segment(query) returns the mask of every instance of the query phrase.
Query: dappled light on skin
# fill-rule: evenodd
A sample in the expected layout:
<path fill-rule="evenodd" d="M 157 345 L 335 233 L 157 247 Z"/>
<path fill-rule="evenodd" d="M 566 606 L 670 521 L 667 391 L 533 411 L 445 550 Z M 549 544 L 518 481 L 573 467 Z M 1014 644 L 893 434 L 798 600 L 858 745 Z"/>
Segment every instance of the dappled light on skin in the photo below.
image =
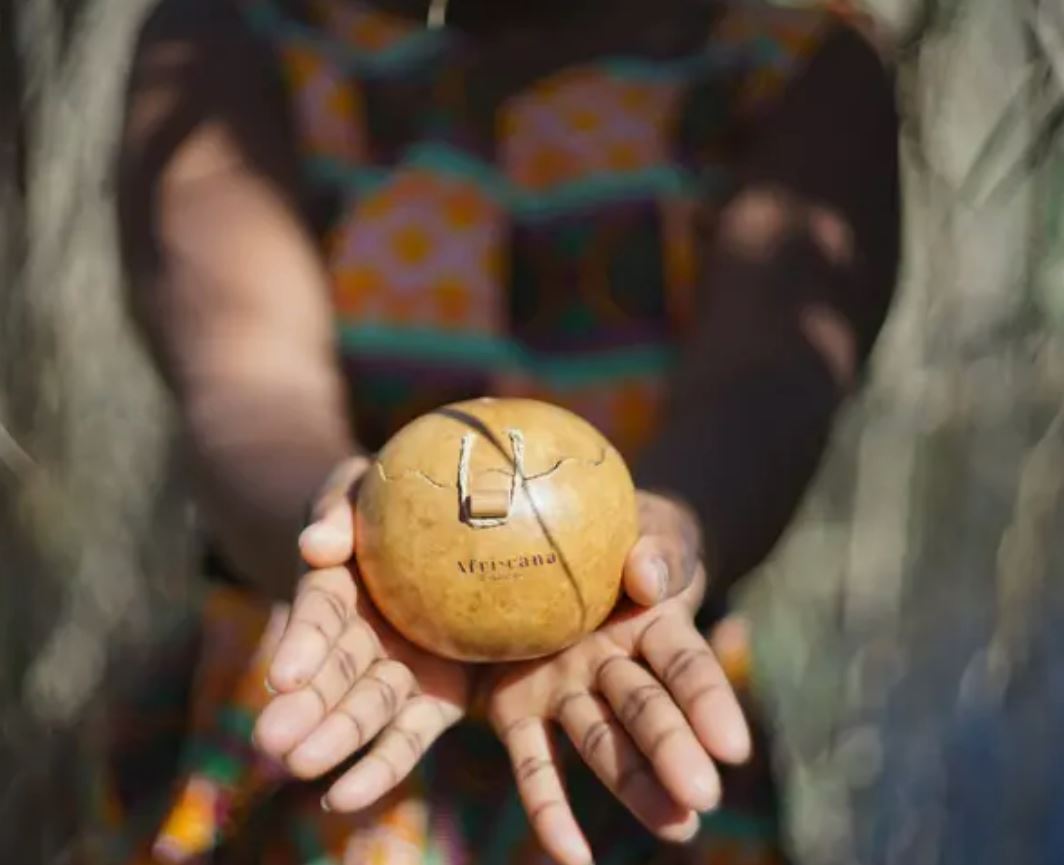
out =
<path fill-rule="evenodd" d="M 718 242 L 723 253 L 741 260 L 768 264 L 795 237 L 808 238 L 831 266 L 845 272 L 852 267 L 854 259 L 854 238 L 852 228 L 839 212 L 825 205 L 807 202 L 782 189 L 770 187 L 756 187 L 744 192 L 726 207 L 718 221 Z M 799 315 L 799 326 L 803 335 L 820 354 L 840 387 L 848 391 L 856 383 L 857 346 L 851 325 L 836 311 L 826 304 L 812 303 L 804 306 Z"/>
<path fill-rule="evenodd" d="M 852 229 L 841 214 L 828 206 L 802 200 L 785 190 L 771 187 L 756 187 L 744 192 L 726 207 L 719 220 L 719 243 L 732 254 L 751 260 L 769 262 L 786 240 L 798 234 L 808 234 L 833 264 L 843 267 L 853 264 L 854 242 Z"/>

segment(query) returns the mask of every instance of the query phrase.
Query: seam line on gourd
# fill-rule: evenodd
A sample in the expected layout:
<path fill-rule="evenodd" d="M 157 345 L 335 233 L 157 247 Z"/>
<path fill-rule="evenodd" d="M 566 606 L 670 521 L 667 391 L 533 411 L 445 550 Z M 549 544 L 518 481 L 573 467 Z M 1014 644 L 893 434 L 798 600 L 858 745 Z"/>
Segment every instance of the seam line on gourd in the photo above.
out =
<path fill-rule="evenodd" d="M 566 464 L 576 462 L 592 468 L 601 466 L 605 462 L 607 455 L 607 449 L 603 448 L 599 457 L 593 460 L 588 460 L 578 457 L 565 457 L 559 460 L 550 468 L 534 475 L 526 475 L 523 480 L 530 481 L 540 479 L 545 477 L 553 473 Z"/>
<path fill-rule="evenodd" d="M 422 470 L 410 469 L 396 475 L 391 475 L 386 472 L 382 464 L 379 461 L 375 463 L 377 471 L 382 480 L 386 482 L 392 482 L 409 478 L 419 478 L 424 481 L 437 488 L 451 490 L 457 489 L 455 485 L 449 485 L 436 480 Z"/>
<path fill-rule="evenodd" d="M 387 473 L 382 464 L 378 460 L 375 464 L 378 473 L 383 481 L 390 482 L 411 478 L 419 478 L 432 486 L 440 489 L 453 490 L 458 489 L 457 484 L 448 484 L 438 481 L 420 469 L 409 469 L 395 475 Z M 592 468 L 601 466 L 605 461 L 608 455 L 608 449 L 603 448 L 599 457 L 593 460 L 587 460 L 580 457 L 565 457 L 559 460 L 549 468 L 536 474 L 523 476 L 523 481 L 532 481 L 542 479 L 552 474 L 565 465 L 571 463 L 581 463 Z M 510 474 L 504 470 L 496 468 L 486 469 L 484 473 Z"/>

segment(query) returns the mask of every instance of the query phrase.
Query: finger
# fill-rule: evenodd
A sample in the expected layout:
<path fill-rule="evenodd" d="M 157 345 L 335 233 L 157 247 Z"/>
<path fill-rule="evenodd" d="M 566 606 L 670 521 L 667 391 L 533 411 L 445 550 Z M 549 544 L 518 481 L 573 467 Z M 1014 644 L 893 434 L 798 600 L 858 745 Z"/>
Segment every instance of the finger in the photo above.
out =
<path fill-rule="evenodd" d="M 693 581 L 698 560 L 698 550 L 678 531 L 655 534 L 644 534 L 635 544 L 627 557 L 624 570 L 624 583 L 626 592 L 631 599 L 642 606 L 651 606 L 683 592 Z"/>
<path fill-rule="evenodd" d="M 344 631 L 355 609 L 356 595 L 355 585 L 347 569 L 342 567 L 310 572 L 301 582 L 285 631 L 269 669 L 267 681 L 274 690 L 281 692 L 293 691 L 305 685 L 317 672 L 328 656 L 333 645 Z"/>
<path fill-rule="evenodd" d="M 302 689 L 277 696 L 261 713 L 255 731 L 256 741 L 263 750 L 274 756 L 286 755 L 312 733 L 355 685 L 378 656 L 378 644 L 372 631 L 363 620 L 356 618 L 349 621 L 347 628 L 331 649 L 326 660 L 307 684 Z"/>
<path fill-rule="evenodd" d="M 499 736 L 509 752 L 519 793 L 530 823 L 546 852 L 563 865 L 586 865 L 592 861 L 591 850 L 572 812 L 565 791 L 560 768 L 553 750 L 549 731 L 545 722 L 538 718 L 528 717 L 515 722 L 505 729 L 497 729 Z"/>
<path fill-rule="evenodd" d="M 636 745 L 651 764 L 661 782 L 677 802 L 699 811 L 709 811 L 720 802 L 720 782 L 712 763 L 690 726 L 687 719 L 661 684 L 641 665 L 622 655 L 617 655 L 602 662 L 595 674 L 596 685 Z"/>
<path fill-rule="evenodd" d="M 370 742 L 396 715 L 414 688 L 414 678 L 407 667 L 392 660 L 380 660 L 375 662 L 316 728 L 288 756 L 286 761 L 289 768 L 298 778 L 313 778 L 324 774 Z"/>
<path fill-rule="evenodd" d="M 666 841 L 679 842 L 688 840 L 697 832 L 698 822 L 696 813 L 675 802 L 657 779 L 650 766 L 635 747 L 607 705 L 586 691 L 563 696 L 556 708 L 557 719 L 588 765 L 602 781 L 647 829 Z"/>
<path fill-rule="evenodd" d="M 661 616 L 653 621 L 640 636 L 639 647 L 642 655 L 685 714 L 703 746 L 715 757 L 728 763 L 740 763 L 749 758 L 751 747 L 750 733 L 737 699 L 708 643 L 691 622 L 670 616 Z"/>
<path fill-rule="evenodd" d="M 326 568 L 342 565 L 352 558 L 354 545 L 354 526 L 351 493 L 358 480 L 370 465 L 364 457 L 356 457 L 344 462 L 330 475 L 312 508 L 311 522 L 300 535 L 299 544 L 304 561 L 312 568 Z"/>
<path fill-rule="evenodd" d="M 426 696 L 419 696 L 407 701 L 398 713 L 393 723 L 386 728 L 368 754 L 338 780 L 329 791 L 322 804 L 330 810 L 353 812 L 369 806 L 391 791 L 407 777 L 430 746 L 439 736 L 460 719 L 461 713 L 457 707 L 438 699 Z"/>

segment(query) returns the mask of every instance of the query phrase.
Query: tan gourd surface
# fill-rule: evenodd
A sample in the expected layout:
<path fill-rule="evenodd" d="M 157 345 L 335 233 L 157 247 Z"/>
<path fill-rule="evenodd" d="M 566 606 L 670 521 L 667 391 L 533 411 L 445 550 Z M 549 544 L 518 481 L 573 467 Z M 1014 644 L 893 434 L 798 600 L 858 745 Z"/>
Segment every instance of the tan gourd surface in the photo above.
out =
<path fill-rule="evenodd" d="M 455 404 L 420 417 L 399 431 L 384 447 L 361 485 L 356 512 L 356 556 L 361 579 L 378 609 L 406 638 L 439 655 L 467 661 L 496 661 L 534 658 L 561 650 L 601 624 L 617 602 L 624 561 L 636 539 L 636 504 L 632 480 L 622 457 L 597 430 L 581 418 L 556 406 L 524 399 L 484 399 Z"/>

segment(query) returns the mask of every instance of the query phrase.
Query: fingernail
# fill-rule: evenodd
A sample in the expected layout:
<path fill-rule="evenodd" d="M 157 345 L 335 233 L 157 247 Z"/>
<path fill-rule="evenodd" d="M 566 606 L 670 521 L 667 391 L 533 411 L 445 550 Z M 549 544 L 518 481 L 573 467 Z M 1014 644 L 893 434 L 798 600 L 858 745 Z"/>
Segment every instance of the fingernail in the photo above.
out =
<path fill-rule="evenodd" d="M 332 809 L 329 804 L 327 800 L 327 795 L 321 798 L 320 803 L 322 810 L 326 812 L 332 812 Z"/>
<path fill-rule="evenodd" d="M 749 733 L 745 726 L 738 727 L 732 732 L 726 735 L 722 743 L 723 757 L 727 758 L 732 764 L 738 765 L 746 762 L 752 758 L 753 747 Z"/>
<path fill-rule="evenodd" d="M 664 601 L 668 595 L 669 579 L 669 569 L 667 563 L 662 558 L 658 558 L 653 561 L 651 566 L 656 583 L 656 593 L 658 601 Z"/>
<path fill-rule="evenodd" d="M 593 860 L 591 851 L 584 840 L 580 837 L 574 834 L 567 834 L 558 840 L 561 853 L 563 853 L 566 862 L 583 863 L 583 865 L 593 865 Z"/>
<path fill-rule="evenodd" d="M 299 540 L 300 547 L 329 547 L 336 546 L 343 542 L 343 538 L 340 532 L 333 527 L 325 524 L 315 524 L 306 528 L 301 534 Z"/>
<path fill-rule="evenodd" d="M 712 778 L 699 774 L 692 779 L 692 784 L 697 801 L 698 810 L 703 813 L 711 811 L 717 807 L 719 800 L 719 787 Z"/>
<path fill-rule="evenodd" d="M 685 843 L 693 840 L 700 831 L 701 825 L 697 815 L 691 815 L 688 820 L 688 823 L 684 824 L 684 829 L 681 840 Z"/>
<path fill-rule="evenodd" d="M 701 823 L 698 814 L 691 810 L 682 823 L 669 825 L 658 831 L 659 837 L 672 843 L 687 844 L 697 836 L 701 827 Z"/>
<path fill-rule="evenodd" d="M 265 689 L 270 696 L 275 696 L 279 693 L 271 684 L 267 676 L 263 683 Z"/>

